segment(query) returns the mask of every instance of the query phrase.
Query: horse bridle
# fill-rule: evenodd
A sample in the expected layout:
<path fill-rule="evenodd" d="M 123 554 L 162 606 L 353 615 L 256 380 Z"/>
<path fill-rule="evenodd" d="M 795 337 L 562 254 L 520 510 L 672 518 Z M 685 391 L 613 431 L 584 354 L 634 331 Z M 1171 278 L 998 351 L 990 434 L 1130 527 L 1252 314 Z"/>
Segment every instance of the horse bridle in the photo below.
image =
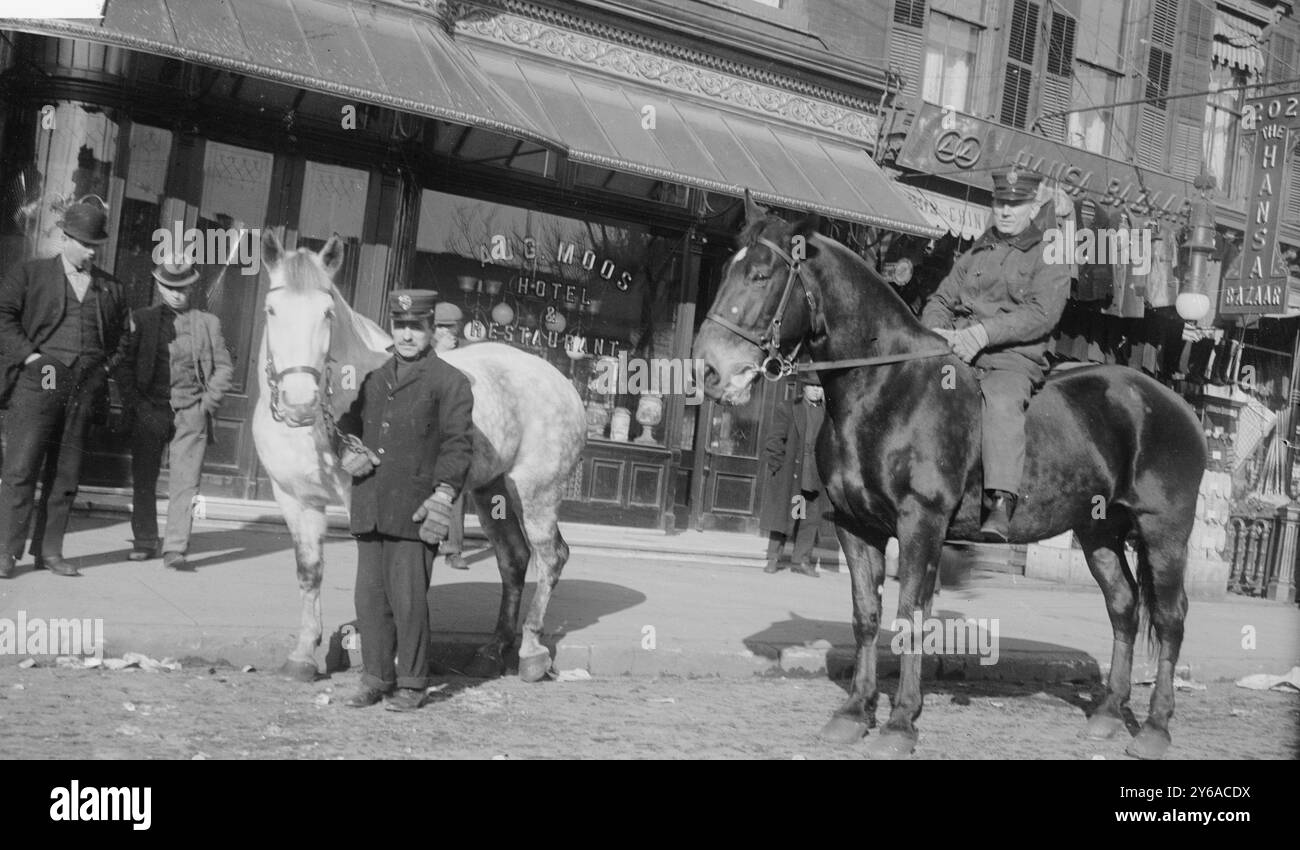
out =
<path fill-rule="evenodd" d="M 314 367 L 302 365 L 289 367 L 283 370 L 276 371 L 269 331 L 264 337 L 266 357 L 266 376 L 270 393 L 269 405 L 272 419 L 289 427 L 305 427 L 307 423 L 295 424 L 286 421 L 280 407 L 280 382 L 288 375 L 300 373 L 310 375 L 321 391 L 319 394 L 321 415 L 332 438 L 337 432 L 337 426 L 332 411 L 330 402 L 333 396 L 332 371 L 329 366 L 330 358 L 327 353 L 324 374 Z"/>
<path fill-rule="evenodd" d="M 706 314 L 706 319 L 711 320 L 767 353 L 760 367 L 762 374 L 770 381 L 778 381 L 796 373 L 887 364 L 944 355 L 949 351 L 908 352 L 874 357 L 800 363 L 795 363 L 802 339 L 787 356 L 780 351 L 780 331 L 783 319 L 795 282 L 799 283 L 809 307 L 810 319 L 815 312 L 815 304 L 812 293 L 804 280 L 801 263 L 770 239 L 759 237 L 758 243 L 765 246 L 785 262 L 788 269 L 787 279 L 778 305 L 763 334 L 758 336 L 713 311 Z"/>

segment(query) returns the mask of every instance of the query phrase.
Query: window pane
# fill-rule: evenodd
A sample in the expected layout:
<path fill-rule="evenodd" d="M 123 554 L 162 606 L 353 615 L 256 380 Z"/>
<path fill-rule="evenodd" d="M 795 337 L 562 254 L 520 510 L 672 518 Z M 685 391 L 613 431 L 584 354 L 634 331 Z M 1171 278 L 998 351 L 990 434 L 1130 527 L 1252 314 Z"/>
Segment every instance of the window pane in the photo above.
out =
<path fill-rule="evenodd" d="M 968 100 L 978 41 L 978 29 L 942 14 L 934 14 L 931 20 L 926 48 L 923 87 L 923 99 L 941 105 L 949 105 L 959 110 L 968 111 Z"/>
<path fill-rule="evenodd" d="M 1090 0 L 1081 4 L 1078 20 L 1078 40 L 1076 46 L 1076 58 L 1122 70 L 1126 64 L 1121 55 L 1127 2 L 1123 0 Z"/>
<path fill-rule="evenodd" d="M 1107 154 L 1109 138 L 1113 128 L 1114 114 L 1112 109 L 1098 109 L 1072 113 L 1068 117 L 1068 143 L 1098 154 Z M 1075 67 L 1075 79 L 1073 97 L 1073 107 L 1083 107 L 1113 103 L 1116 90 L 1116 77 L 1106 71 L 1078 62 Z"/>

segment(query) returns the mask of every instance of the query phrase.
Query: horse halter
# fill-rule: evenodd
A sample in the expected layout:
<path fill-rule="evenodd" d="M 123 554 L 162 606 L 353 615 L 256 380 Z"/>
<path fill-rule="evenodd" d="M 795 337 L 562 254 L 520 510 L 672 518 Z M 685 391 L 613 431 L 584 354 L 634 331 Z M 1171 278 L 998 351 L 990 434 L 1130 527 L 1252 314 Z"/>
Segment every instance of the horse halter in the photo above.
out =
<path fill-rule="evenodd" d="M 321 414 L 331 435 L 337 431 L 330 403 L 333 395 L 332 372 L 328 364 L 330 359 L 327 353 L 324 373 L 311 366 L 292 366 L 282 370 L 276 371 L 269 332 L 264 335 L 264 343 L 266 354 L 266 376 L 270 392 L 269 407 L 273 420 L 288 427 L 305 427 L 306 423 L 295 424 L 286 421 L 280 407 L 280 384 L 283 378 L 289 375 L 299 373 L 310 375 L 319 388 L 324 390 L 319 393 Z"/>
<path fill-rule="evenodd" d="M 758 242 L 767 247 L 786 263 L 788 270 L 787 279 L 778 305 L 763 334 L 759 337 L 711 310 L 705 317 L 768 353 L 761 366 L 764 377 L 771 381 L 778 381 L 797 371 L 794 360 L 803 341 L 798 342 L 789 356 L 783 355 L 780 349 L 780 332 L 783 319 L 794 284 L 798 280 L 808 304 L 811 315 L 815 308 L 812 295 L 804 281 L 800 262 L 771 240 L 760 236 Z"/>
<path fill-rule="evenodd" d="M 810 316 L 815 312 L 815 303 L 812 294 L 803 278 L 801 263 L 772 241 L 760 237 L 758 242 L 766 246 L 786 263 L 789 271 L 784 289 L 776 310 L 763 335 L 757 336 L 715 312 L 708 313 L 705 317 L 768 353 L 760 368 L 764 377 L 773 382 L 783 379 L 797 372 L 807 372 L 889 364 L 946 355 L 949 350 L 916 351 L 876 356 L 795 364 L 795 359 L 802 344 L 802 339 L 787 357 L 780 352 L 780 330 L 784 313 L 787 307 L 794 283 L 798 280 L 808 303 Z"/>

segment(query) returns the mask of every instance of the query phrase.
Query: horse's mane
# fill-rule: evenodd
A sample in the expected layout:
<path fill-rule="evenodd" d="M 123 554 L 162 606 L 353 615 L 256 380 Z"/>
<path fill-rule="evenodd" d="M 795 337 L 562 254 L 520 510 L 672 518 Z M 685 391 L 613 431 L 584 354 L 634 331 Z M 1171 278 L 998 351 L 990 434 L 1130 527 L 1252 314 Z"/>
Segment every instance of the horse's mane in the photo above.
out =
<path fill-rule="evenodd" d="M 862 281 L 861 289 L 869 289 L 879 295 L 903 323 L 903 327 L 915 331 L 925 331 L 919 320 L 913 313 L 897 290 L 891 285 L 862 257 L 848 247 L 830 237 L 815 233 L 809 242 L 810 246 L 815 238 L 823 239 L 824 246 L 830 248 L 849 274 Z M 793 228 L 793 224 L 773 214 L 769 213 L 753 221 L 748 221 L 737 238 L 739 247 L 750 248 L 756 247 L 760 238 L 766 237 L 779 244 L 781 239 L 771 239 L 772 230 L 784 231 Z"/>

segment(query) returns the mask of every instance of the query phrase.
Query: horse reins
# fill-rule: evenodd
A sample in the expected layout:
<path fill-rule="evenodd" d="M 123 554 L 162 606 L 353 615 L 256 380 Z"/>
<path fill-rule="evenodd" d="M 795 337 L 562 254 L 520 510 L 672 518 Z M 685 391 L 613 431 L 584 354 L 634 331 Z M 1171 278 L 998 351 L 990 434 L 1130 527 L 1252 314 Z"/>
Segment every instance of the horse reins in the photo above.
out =
<path fill-rule="evenodd" d="M 783 260 L 788 268 L 787 280 L 775 312 L 764 333 L 758 336 L 714 312 L 706 313 L 706 319 L 711 320 L 767 353 L 760 369 L 767 380 L 776 381 L 794 374 L 825 370 L 889 364 L 944 355 L 949 351 L 910 352 L 878 356 L 796 364 L 794 360 L 802 344 L 802 339 L 787 357 L 780 350 L 780 331 L 784 314 L 796 281 L 803 290 L 811 314 L 816 311 L 813 297 L 804 280 L 801 263 L 771 240 L 761 237 L 757 240 Z"/>

